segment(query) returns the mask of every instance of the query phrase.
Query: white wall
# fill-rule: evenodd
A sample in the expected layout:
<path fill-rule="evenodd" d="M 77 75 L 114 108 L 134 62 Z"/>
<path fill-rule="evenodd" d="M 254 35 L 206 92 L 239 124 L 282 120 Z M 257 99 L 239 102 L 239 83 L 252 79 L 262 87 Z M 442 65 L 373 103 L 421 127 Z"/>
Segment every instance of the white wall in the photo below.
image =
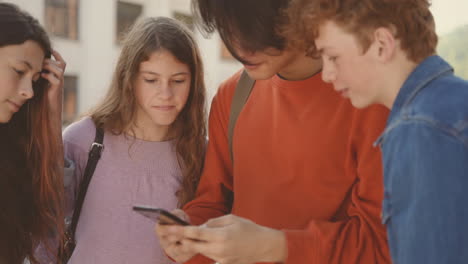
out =
<path fill-rule="evenodd" d="M 54 46 L 63 54 L 68 64 L 66 74 L 78 76 L 78 88 L 79 98 L 78 102 L 79 112 L 83 112 L 96 103 L 99 98 L 103 96 L 109 84 L 114 66 L 120 49 L 115 43 L 116 19 L 116 6 L 117 0 L 79 0 L 79 41 L 72 41 L 54 37 L 52 38 Z M 213 96 L 220 82 L 242 67 L 236 61 L 225 61 L 220 58 L 220 43 L 219 38 L 216 34 L 209 39 L 204 39 L 200 33 L 195 33 L 204 60 L 207 84 L 209 92 L 209 99 Z M 433 5 L 431 9 L 434 13 L 437 25 L 438 33 L 444 33 L 463 23 L 468 23 L 468 16 L 462 15 L 468 4 L 468 0 L 432 0 Z M 130 2 L 142 4 L 145 16 L 171 16 L 173 11 L 180 11 L 190 15 L 190 0 L 124 0 Z M 6 0 L 6 2 L 13 2 L 33 15 L 43 24 L 44 20 L 44 0 Z"/>
<path fill-rule="evenodd" d="M 78 76 L 78 112 L 82 113 L 94 105 L 105 93 L 109 85 L 111 78 L 120 49 L 115 40 L 116 32 L 116 26 L 117 0 L 79 0 L 78 24 L 79 30 L 78 40 L 69 40 L 57 37 L 52 37 L 53 46 L 62 54 L 67 62 L 66 74 Z M 234 61 L 226 61 L 221 59 L 220 42 L 219 38 L 216 34 L 209 39 L 204 39 L 200 32 L 195 32 L 195 36 L 199 44 L 205 66 L 206 78 L 209 100 L 213 96 L 219 84 L 225 79 L 241 68 L 240 64 Z M 125 0 L 125 2 L 142 4 L 144 16 L 171 16 L 175 10 L 190 15 L 190 0 Z M 45 0 L 7 0 L 4 2 L 13 2 L 34 16 L 44 25 Z"/>

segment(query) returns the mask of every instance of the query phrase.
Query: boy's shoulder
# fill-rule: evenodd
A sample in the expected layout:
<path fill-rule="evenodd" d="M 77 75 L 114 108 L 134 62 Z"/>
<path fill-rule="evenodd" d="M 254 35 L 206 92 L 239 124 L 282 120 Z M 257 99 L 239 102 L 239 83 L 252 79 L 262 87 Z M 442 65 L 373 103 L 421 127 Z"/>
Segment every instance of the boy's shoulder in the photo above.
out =
<path fill-rule="evenodd" d="M 94 139 L 96 132 L 96 128 L 94 123 L 90 116 L 73 123 L 66 128 L 63 132 L 63 139 L 64 143 L 71 143 L 75 145 L 82 146 L 86 145 L 87 146 L 91 144 Z"/>
<path fill-rule="evenodd" d="M 468 81 L 462 79 L 451 74 L 435 79 L 430 83 L 416 95 L 408 107 L 406 111 L 409 119 L 413 120 L 427 122 L 436 127 L 455 130 L 462 133 L 463 129 L 468 134 Z"/>
<path fill-rule="evenodd" d="M 232 102 L 236 88 L 243 72 L 243 68 L 225 80 L 220 84 L 218 89 L 214 97 L 213 96 L 212 106 L 210 111 L 220 111 L 228 115 L 230 111 Z"/>
<path fill-rule="evenodd" d="M 243 69 L 241 69 L 222 82 L 221 83 L 217 91 L 216 97 L 231 98 L 233 97 L 235 89 L 239 81 L 243 71 Z"/>

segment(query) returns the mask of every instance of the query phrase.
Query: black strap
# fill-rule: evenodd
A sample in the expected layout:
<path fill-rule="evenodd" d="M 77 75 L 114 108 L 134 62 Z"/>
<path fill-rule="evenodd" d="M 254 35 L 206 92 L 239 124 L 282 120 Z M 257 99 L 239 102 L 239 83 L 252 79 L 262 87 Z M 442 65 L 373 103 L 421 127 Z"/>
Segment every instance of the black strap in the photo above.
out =
<path fill-rule="evenodd" d="M 70 235 L 74 237 L 81 211 L 88 187 L 96 167 L 99 160 L 101 156 L 101 153 L 104 147 L 103 144 L 104 133 L 102 129 L 96 126 L 96 133 L 94 141 L 92 144 L 88 155 L 88 159 L 83 178 L 79 187 L 79 191 L 77 199 L 75 203 L 73 215 L 71 224 L 70 229 L 71 234 Z"/>
<path fill-rule="evenodd" d="M 255 81 L 249 77 L 246 71 L 244 70 L 236 86 L 234 94 L 232 101 L 228 127 L 228 135 L 229 153 L 231 158 L 231 162 L 234 163 L 233 154 L 233 142 L 234 130 L 238 117 L 249 97 L 253 88 Z"/>

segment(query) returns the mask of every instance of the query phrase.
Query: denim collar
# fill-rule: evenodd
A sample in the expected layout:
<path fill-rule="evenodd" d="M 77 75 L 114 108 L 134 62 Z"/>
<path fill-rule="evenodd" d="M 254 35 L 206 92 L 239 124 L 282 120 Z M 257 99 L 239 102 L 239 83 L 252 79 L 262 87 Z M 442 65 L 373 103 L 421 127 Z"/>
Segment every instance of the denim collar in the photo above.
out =
<path fill-rule="evenodd" d="M 393 121 L 402 115 L 408 115 L 404 112 L 408 109 L 404 107 L 411 103 L 415 96 L 420 91 L 432 81 L 445 74 L 453 74 L 453 69 L 447 62 L 437 55 L 433 55 L 428 57 L 424 60 L 416 67 L 403 84 L 396 97 L 386 124 L 386 128 L 384 132 L 377 140 L 374 144 L 374 146 L 379 145 L 383 139 L 383 137 L 388 130 L 391 129 Z"/>

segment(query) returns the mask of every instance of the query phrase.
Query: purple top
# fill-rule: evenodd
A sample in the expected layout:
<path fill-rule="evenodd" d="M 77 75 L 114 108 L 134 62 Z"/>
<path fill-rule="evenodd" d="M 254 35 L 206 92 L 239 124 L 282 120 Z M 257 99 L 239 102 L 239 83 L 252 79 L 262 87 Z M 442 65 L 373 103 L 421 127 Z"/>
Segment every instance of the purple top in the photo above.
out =
<path fill-rule="evenodd" d="M 175 194 L 181 183 L 181 171 L 176 156 L 173 141 L 157 142 L 144 141 L 128 136 L 121 135 L 117 136 L 105 131 L 104 140 L 104 149 L 88 189 L 76 232 L 77 245 L 69 262 L 70 264 L 95 263 L 105 264 L 128 263 L 134 264 L 161 263 L 173 263 L 164 255 L 154 231 L 154 222 L 131 210 L 133 205 L 144 205 L 172 210 L 177 207 L 177 199 Z M 90 118 L 86 118 L 69 126 L 64 132 L 63 138 L 64 142 L 65 156 L 75 164 L 75 173 L 65 188 L 67 200 L 67 214 L 71 220 L 71 202 L 77 192 L 77 186 L 82 176 L 86 165 L 88 152 L 95 136 L 95 127 Z"/>

